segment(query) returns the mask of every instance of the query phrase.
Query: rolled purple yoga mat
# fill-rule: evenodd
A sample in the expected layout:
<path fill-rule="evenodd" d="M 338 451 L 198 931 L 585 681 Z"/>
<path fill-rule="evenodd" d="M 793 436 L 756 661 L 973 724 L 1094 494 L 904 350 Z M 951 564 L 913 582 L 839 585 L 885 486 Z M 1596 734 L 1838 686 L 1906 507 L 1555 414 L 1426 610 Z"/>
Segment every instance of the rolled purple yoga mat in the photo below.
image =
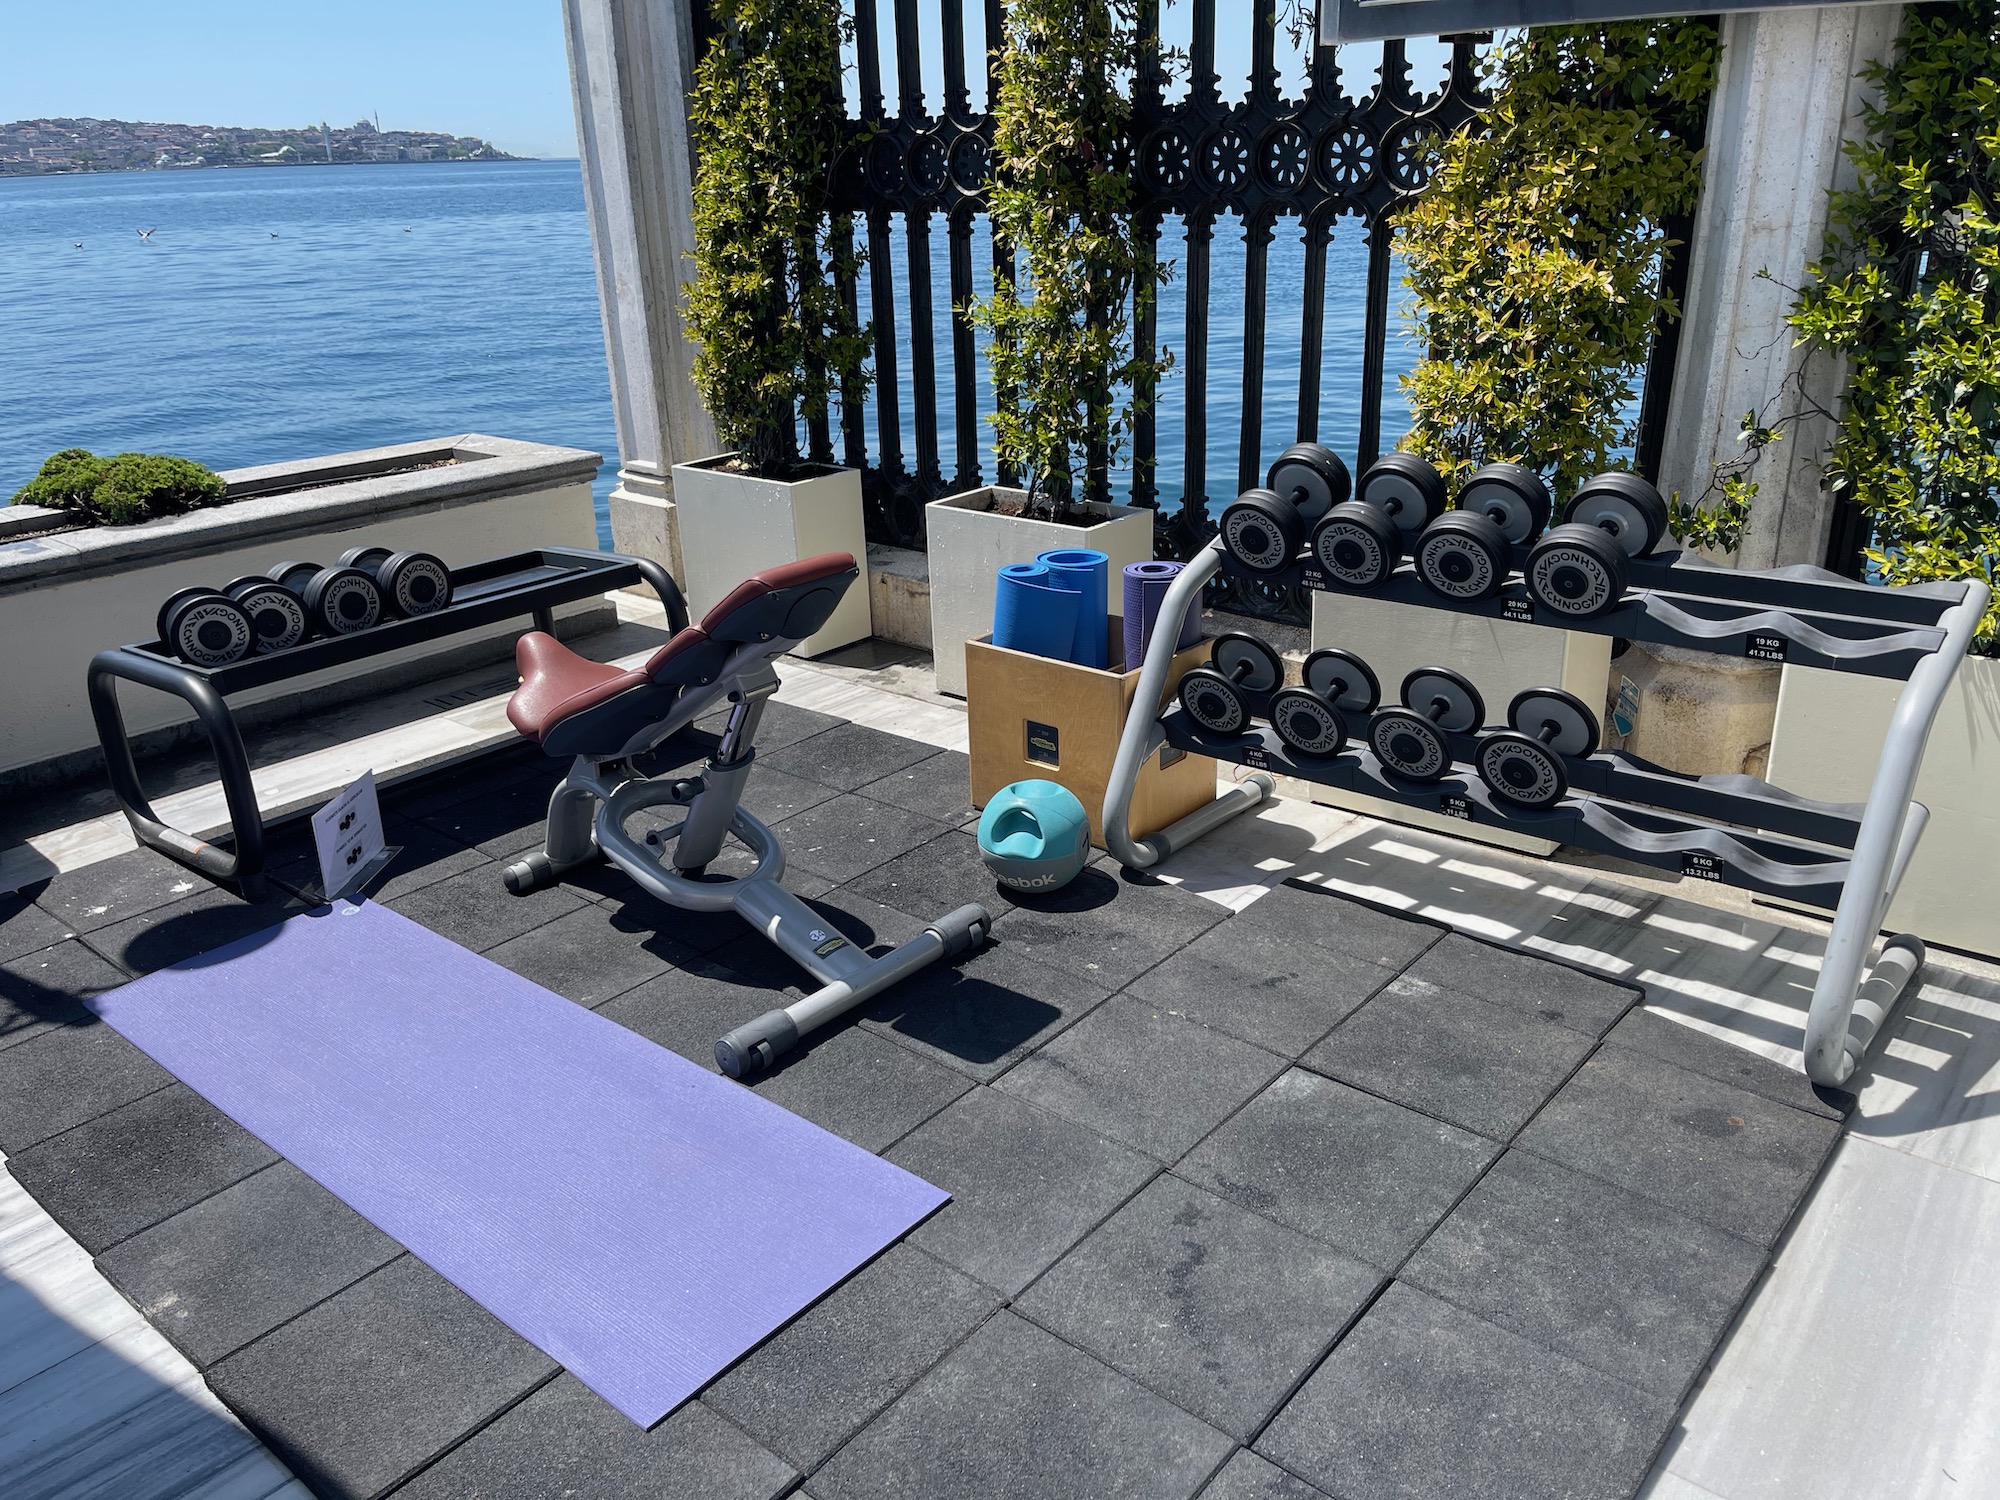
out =
<path fill-rule="evenodd" d="M 1126 670 L 1134 670 L 1140 665 L 1152 637 L 1158 614 L 1167 593 L 1183 566 L 1180 562 L 1152 560 L 1126 565 L 1123 571 L 1123 632 Z M 1199 599 L 1190 605 L 1181 623 L 1175 650 L 1184 649 L 1202 639 Z"/>

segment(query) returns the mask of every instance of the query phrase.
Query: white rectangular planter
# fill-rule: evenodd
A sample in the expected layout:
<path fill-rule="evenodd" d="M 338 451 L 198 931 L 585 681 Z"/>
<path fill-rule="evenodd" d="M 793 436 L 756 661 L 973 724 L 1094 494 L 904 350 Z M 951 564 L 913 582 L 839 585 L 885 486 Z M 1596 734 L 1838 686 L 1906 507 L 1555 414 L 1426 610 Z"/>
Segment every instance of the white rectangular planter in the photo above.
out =
<path fill-rule="evenodd" d="M 1976 953 L 2000 957 L 2000 743 L 2000 659 L 1967 658 L 1944 699 L 1929 741 L 1915 795 L 1932 812 L 1929 824 L 1891 910 L 1887 927 Z M 1787 665 L 1783 668 L 1768 779 L 1787 790 L 1822 800 L 1862 803 L 1868 795 L 1886 731 L 1902 682 Z"/>
<path fill-rule="evenodd" d="M 1098 519 L 1086 526 L 1075 526 L 1003 514 L 987 509 L 996 493 L 1022 498 L 1022 491 L 988 487 L 936 500 L 926 507 L 932 645 L 938 691 L 964 697 L 966 690 L 965 643 L 992 633 L 998 569 L 1005 564 L 1033 561 L 1040 552 L 1061 548 L 1087 548 L 1104 552 L 1108 559 L 1109 612 L 1120 614 L 1123 567 L 1153 558 L 1153 512 L 1144 508 L 1098 503 L 1079 507 Z"/>
<path fill-rule="evenodd" d="M 672 467 L 673 489 L 690 614 L 696 621 L 753 572 L 831 551 L 850 553 L 865 574 L 847 593 L 824 628 L 801 644 L 800 654 L 814 657 L 870 635 L 870 596 L 865 573 L 867 555 L 860 471 L 850 468 L 830 469 L 788 482 L 718 468 L 731 454 Z"/>

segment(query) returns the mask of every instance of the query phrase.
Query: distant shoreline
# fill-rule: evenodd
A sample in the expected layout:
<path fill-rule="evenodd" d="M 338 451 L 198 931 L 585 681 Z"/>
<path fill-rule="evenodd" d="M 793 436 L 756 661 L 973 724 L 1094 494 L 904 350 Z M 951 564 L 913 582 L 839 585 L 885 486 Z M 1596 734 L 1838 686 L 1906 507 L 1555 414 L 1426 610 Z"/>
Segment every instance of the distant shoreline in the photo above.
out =
<path fill-rule="evenodd" d="M 72 117 L 41 117 L 0 123 L 0 176 L 93 175 L 100 172 L 186 170 L 208 167 L 422 163 L 441 160 L 520 160 L 478 136 L 423 130 L 383 129 L 366 118 L 347 126 L 244 127 Z"/>
<path fill-rule="evenodd" d="M 154 166 L 78 167 L 44 170 L 10 170 L 12 163 L 0 163 L 0 179 L 153 173 L 177 175 L 205 171 L 230 170 L 274 170 L 290 168 L 365 167 L 422 167 L 456 165 L 480 165 L 571 160 L 576 158 L 506 155 L 508 156 L 366 161 L 327 161 L 307 159 L 281 162 L 222 162 L 180 166 Z"/>

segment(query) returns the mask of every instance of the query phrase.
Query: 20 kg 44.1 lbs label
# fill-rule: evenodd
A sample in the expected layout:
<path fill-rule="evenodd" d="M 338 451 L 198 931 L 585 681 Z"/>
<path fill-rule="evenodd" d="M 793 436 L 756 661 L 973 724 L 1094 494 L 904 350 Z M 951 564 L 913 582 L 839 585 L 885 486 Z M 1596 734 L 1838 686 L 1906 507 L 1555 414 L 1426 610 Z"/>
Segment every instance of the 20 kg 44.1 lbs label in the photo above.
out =
<path fill-rule="evenodd" d="M 1530 599 L 1509 597 L 1501 599 L 1500 618 L 1510 621 L 1524 623 L 1535 623 L 1533 603 Z"/>

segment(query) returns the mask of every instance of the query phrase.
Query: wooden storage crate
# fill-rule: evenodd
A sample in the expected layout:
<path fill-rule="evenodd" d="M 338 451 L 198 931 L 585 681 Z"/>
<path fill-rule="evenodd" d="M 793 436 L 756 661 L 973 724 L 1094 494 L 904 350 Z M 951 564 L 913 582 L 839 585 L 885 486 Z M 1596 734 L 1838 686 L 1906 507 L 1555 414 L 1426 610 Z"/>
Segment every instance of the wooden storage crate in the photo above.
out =
<path fill-rule="evenodd" d="M 986 636 L 966 643 L 971 801 L 981 808 L 1001 787 L 1025 779 L 1045 779 L 1065 786 L 1079 798 L 1089 815 L 1093 844 L 1104 848 L 1102 814 L 1107 784 L 1127 712 L 1137 688 L 1139 671 L 1123 669 L 1122 619 L 1110 618 L 1110 669 L 1096 669 L 997 647 Z M 1213 759 L 1162 747 L 1141 768 L 1131 805 L 1131 832 L 1136 836 L 1157 831 L 1209 802 L 1216 794 L 1217 764 Z M 1208 644 L 1205 640 L 1178 653 L 1170 671 L 1164 701 L 1170 698 L 1183 672 L 1208 660 Z"/>

